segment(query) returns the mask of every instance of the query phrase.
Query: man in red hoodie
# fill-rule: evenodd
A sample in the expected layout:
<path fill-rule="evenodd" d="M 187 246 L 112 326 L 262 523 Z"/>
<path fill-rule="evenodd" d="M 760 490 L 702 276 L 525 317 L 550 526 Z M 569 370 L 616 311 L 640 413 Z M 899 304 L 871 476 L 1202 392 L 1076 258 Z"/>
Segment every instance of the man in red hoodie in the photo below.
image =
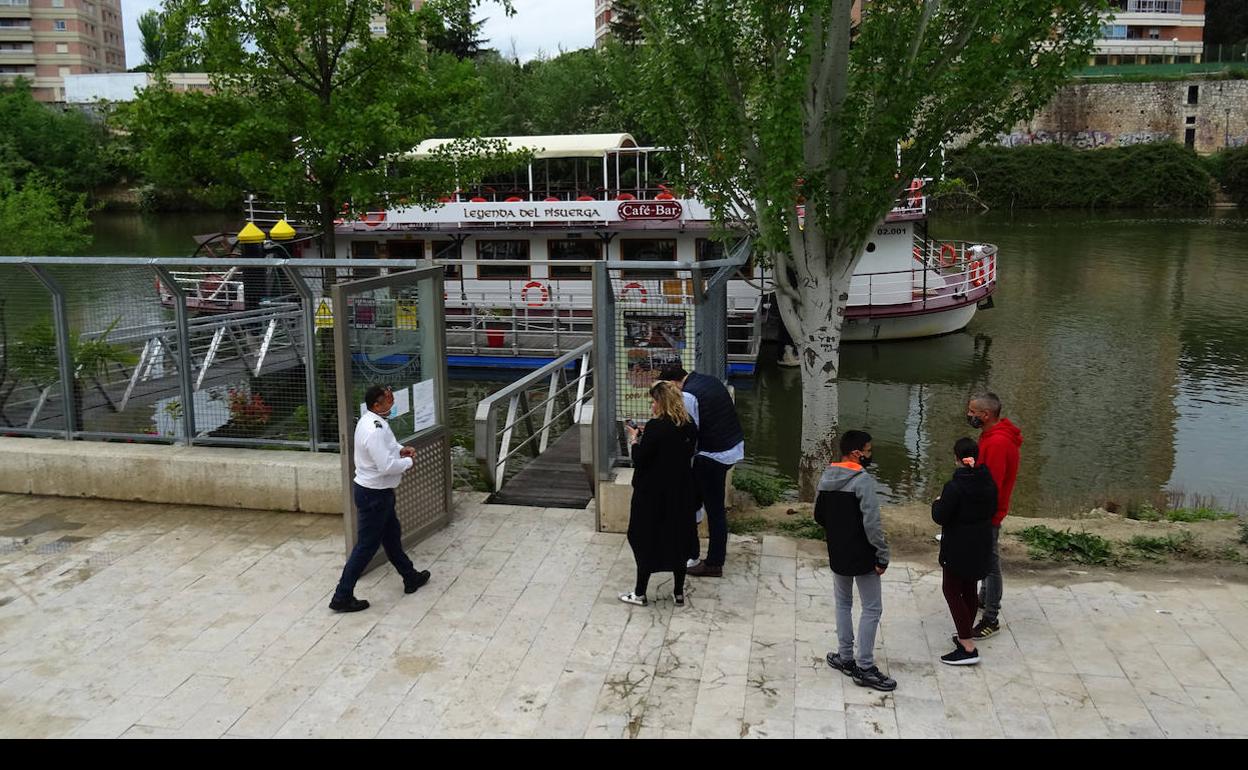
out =
<path fill-rule="evenodd" d="M 1009 419 L 1001 418 L 1002 404 L 997 394 L 984 392 L 973 396 L 968 404 L 967 420 L 971 427 L 981 429 L 978 464 L 988 467 L 998 491 L 997 511 L 993 519 L 993 547 L 990 570 L 982 585 L 981 594 L 982 618 L 973 630 L 974 639 L 985 639 L 999 632 L 999 617 L 1003 588 L 999 551 L 1000 526 L 1008 514 L 1011 496 L 1017 477 L 1022 439 L 1021 431 Z"/>

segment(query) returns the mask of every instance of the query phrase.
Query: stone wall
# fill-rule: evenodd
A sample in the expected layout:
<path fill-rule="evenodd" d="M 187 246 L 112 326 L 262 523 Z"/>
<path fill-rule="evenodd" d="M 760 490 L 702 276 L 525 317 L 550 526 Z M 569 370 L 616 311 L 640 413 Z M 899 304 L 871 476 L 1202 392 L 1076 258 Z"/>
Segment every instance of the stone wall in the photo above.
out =
<path fill-rule="evenodd" d="M 237 449 L 87 442 L 7 437 L 0 439 L 0 492 L 250 509 L 342 515 L 341 461 L 337 454 Z"/>
<path fill-rule="evenodd" d="M 1067 86 L 1044 108 L 1030 120 L 1019 124 L 1010 133 L 999 135 L 999 143 L 1006 146 L 1058 143 L 1084 149 L 1127 146 L 1158 141 L 1190 142 L 1199 153 L 1211 153 L 1225 148 L 1248 145 L 1248 80 L 1178 81 L 1168 82 L 1081 84 Z M 1189 91 L 1195 87 L 1196 104 L 1189 104 Z"/>

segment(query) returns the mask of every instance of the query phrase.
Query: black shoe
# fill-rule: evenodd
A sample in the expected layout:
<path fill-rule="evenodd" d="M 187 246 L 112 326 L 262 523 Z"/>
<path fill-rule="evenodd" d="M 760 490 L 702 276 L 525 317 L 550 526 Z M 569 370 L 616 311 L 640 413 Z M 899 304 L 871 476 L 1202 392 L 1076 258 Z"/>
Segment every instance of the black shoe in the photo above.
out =
<path fill-rule="evenodd" d="M 841 672 L 847 676 L 853 676 L 857 669 L 855 660 L 842 658 L 839 653 L 829 652 L 826 657 L 826 661 L 830 667 Z"/>
<path fill-rule="evenodd" d="M 705 561 L 701 561 L 696 565 L 687 569 L 687 575 L 697 577 L 722 577 L 722 565 L 718 566 L 709 565 Z"/>
<path fill-rule="evenodd" d="M 882 673 L 875 665 L 868 669 L 856 668 L 852 678 L 854 683 L 859 686 L 872 688 L 881 691 L 890 692 L 896 689 L 897 685 L 896 681 Z"/>
<path fill-rule="evenodd" d="M 973 629 L 972 639 L 979 640 L 990 638 L 999 632 L 1000 628 L 999 620 L 981 620 Z"/>
<path fill-rule="evenodd" d="M 685 594 L 673 594 L 674 603 L 677 607 L 681 607 L 685 606 Z"/>
<path fill-rule="evenodd" d="M 334 597 L 330 603 L 329 608 L 335 612 L 350 613 L 366 610 L 370 605 L 368 601 L 349 597 L 345 599 L 341 599 Z"/>
<path fill-rule="evenodd" d="M 404 590 L 406 594 L 411 594 L 415 592 L 429 581 L 431 574 L 428 570 L 416 572 L 413 577 L 404 579 Z"/>
<path fill-rule="evenodd" d="M 979 650 L 967 651 L 959 644 L 955 650 L 941 657 L 941 661 L 947 665 L 960 666 L 977 665 L 980 661 Z"/>

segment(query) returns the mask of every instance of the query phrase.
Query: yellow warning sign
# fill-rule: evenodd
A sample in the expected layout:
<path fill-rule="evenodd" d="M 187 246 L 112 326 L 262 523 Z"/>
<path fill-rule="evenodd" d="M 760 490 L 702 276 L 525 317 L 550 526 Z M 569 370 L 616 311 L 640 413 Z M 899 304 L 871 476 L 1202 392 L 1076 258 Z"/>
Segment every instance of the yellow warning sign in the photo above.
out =
<path fill-rule="evenodd" d="M 419 329 L 418 311 L 418 307 L 417 303 L 411 303 L 397 302 L 396 307 L 395 329 L 399 330 L 414 331 Z"/>
<path fill-rule="evenodd" d="M 315 313 L 315 321 L 317 329 L 324 328 L 333 328 L 334 322 L 332 310 L 329 299 L 322 299 Z"/>

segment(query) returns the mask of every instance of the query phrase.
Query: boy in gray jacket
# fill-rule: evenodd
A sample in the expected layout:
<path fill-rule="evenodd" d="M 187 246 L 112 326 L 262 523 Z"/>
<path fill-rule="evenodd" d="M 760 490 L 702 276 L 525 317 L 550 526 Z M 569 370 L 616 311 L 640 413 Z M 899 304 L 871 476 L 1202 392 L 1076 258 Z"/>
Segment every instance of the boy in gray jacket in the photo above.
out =
<path fill-rule="evenodd" d="M 896 682 L 879 670 L 874 661 L 874 646 L 882 611 L 881 577 L 889 565 L 889 550 L 883 531 L 875 481 L 864 469 L 872 463 L 872 438 L 864 431 L 850 430 L 843 435 L 840 442 L 841 462 L 831 464 L 820 479 L 814 511 L 815 520 L 824 528 L 830 564 L 834 577 L 838 650 L 827 654 L 828 665 L 851 677 L 856 685 L 887 692 L 896 689 Z M 853 587 L 856 583 L 862 606 L 859 622 L 858 655 L 854 657 L 854 630 L 852 622 Z"/>

